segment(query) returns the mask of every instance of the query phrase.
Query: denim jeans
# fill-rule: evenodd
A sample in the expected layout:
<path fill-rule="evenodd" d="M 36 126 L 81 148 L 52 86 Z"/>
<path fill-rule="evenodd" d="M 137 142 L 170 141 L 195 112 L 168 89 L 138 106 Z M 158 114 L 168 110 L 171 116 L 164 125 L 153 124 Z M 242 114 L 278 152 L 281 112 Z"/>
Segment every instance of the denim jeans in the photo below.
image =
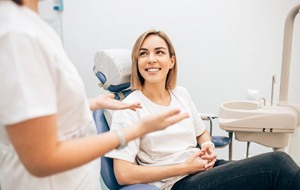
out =
<path fill-rule="evenodd" d="M 217 161 L 214 168 L 188 176 L 176 182 L 172 188 L 172 190 L 300 190 L 300 170 L 298 165 L 293 161 L 289 155 L 283 152 L 270 152 L 238 161 L 229 162 L 223 161 Z"/>

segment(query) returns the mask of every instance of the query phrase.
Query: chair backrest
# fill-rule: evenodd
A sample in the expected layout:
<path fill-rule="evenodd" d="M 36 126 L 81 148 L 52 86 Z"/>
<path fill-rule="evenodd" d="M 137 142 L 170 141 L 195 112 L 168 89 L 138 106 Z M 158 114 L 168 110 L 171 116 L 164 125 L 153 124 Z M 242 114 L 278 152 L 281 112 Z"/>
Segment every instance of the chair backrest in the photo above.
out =
<path fill-rule="evenodd" d="M 131 62 L 131 52 L 127 49 L 104 49 L 106 50 L 101 50 L 96 53 L 94 60 L 95 64 L 93 69 L 96 76 L 100 80 L 99 86 L 110 92 L 115 94 L 115 99 L 121 100 L 125 98 L 129 94 L 133 91 L 130 90 Z"/>

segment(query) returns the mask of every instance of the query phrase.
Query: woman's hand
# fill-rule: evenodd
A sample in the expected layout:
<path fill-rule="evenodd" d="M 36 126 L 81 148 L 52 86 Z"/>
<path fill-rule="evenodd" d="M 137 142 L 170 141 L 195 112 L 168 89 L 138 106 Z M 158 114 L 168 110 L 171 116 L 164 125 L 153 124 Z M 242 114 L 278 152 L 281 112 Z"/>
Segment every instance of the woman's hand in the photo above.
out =
<path fill-rule="evenodd" d="M 187 174 L 191 174 L 206 170 L 206 166 L 208 163 L 208 161 L 204 159 L 201 158 L 201 156 L 203 153 L 201 150 L 200 151 L 196 153 L 189 158 L 187 159 L 185 163 L 183 163 L 185 168 L 186 168 L 187 172 Z"/>
<path fill-rule="evenodd" d="M 173 109 L 162 113 L 160 113 L 142 118 L 139 123 L 141 128 L 142 129 L 144 134 L 155 131 L 160 130 L 162 130 L 169 126 L 174 124 L 184 119 L 189 117 L 190 116 L 186 113 L 180 113 L 180 110 L 178 109 Z"/>
<path fill-rule="evenodd" d="M 130 104 L 125 103 L 121 101 L 114 99 L 114 94 L 110 93 L 110 94 L 103 95 L 97 96 L 99 97 L 89 99 L 90 105 L 90 109 L 93 111 L 99 109 L 104 109 L 117 110 L 130 109 L 134 111 L 136 111 L 136 109 L 141 108 L 141 104 L 139 102 Z"/>
<path fill-rule="evenodd" d="M 201 153 L 200 155 L 201 159 L 206 160 L 207 160 L 207 164 L 205 166 L 205 170 L 209 170 L 209 169 L 213 168 L 214 165 L 217 159 L 217 155 L 215 154 L 214 147 L 210 146 L 206 146 L 201 149 Z"/>

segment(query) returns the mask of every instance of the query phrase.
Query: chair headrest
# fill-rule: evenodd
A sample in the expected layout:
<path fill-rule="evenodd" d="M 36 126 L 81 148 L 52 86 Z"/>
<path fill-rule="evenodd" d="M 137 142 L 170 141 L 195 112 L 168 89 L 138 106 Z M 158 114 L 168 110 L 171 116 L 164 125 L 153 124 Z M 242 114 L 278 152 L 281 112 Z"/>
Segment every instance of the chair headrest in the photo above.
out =
<path fill-rule="evenodd" d="M 126 49 L 103 49 L 95 53 L 94 62 L 94 67 L 93 69 L 96 76 L 100 81 L 99 86 L 113 93 L 115 93 L 116 99 L 122 99 L 131 93 L 130 86 L 131 64 L 131 54 L 130 50 Z"/>

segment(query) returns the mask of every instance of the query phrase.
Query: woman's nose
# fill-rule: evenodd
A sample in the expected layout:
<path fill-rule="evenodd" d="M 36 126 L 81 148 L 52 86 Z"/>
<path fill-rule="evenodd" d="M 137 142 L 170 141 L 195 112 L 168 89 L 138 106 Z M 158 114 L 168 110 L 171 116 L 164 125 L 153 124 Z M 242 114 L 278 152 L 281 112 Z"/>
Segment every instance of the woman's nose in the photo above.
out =
<path fill-rule="evenodd" d="M 148 62 L 149 63 L 153 63 L 157 61 L 155 55 L 151 53 L 150 55 L 149 53 Z"/>

